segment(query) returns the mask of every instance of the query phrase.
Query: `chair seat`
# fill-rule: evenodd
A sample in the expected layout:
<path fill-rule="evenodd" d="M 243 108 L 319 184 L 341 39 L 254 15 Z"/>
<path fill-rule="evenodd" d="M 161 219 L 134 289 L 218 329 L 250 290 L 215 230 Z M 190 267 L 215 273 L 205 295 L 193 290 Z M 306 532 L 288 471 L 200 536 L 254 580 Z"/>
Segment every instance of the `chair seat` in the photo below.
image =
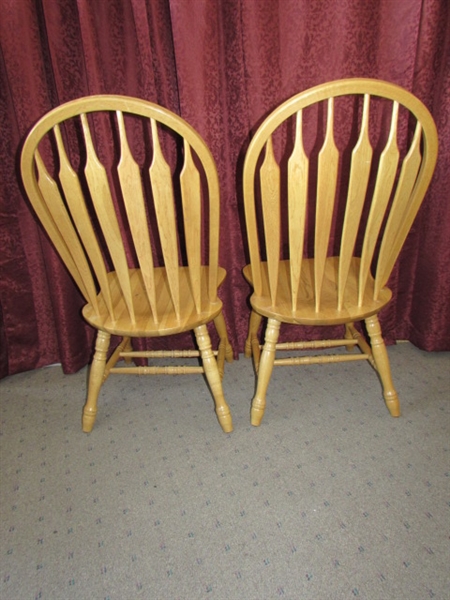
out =
<path fill-rule="evenodd" d="M 116 272 L 109 272 L 110 287 L 114 309 L 115 321 L 110 317 L 102 293 L 98 295 L 100 314 L 96 314 L 91 304 L 85 305 L 82 312 L 85 319 L 94 327 L 114 335 L 118 335 L 134 337 L 154 337 L 184 332 L 209 322 L 219 314 L 222 308 L 222 303 L 218 297 L 215 302 L 211 303 L 208 296 L 207 286 L 208 278 L 208 267 L 203 265 L 201 273 L 201 312 L 197 314 L 187 267 L 180 267 L 179 272 L 180 306 L 180 318 L 177 318 L 169 290 L 166 269 L 161 267 L 155 269 L 155 285 L 157 301 L 157 312 L 160 317 L 157 324 L 153 318 L 147 297 L 140 269 L 130 269 L 130 277 L 136 321 L 132 323 L 120 289 Z M 226 277 L 226 271 L 219 266 L 218 273 L 218 287 Z"/>
<path fill-rule="evenodd" d="M 358 307 L 358 282 L 360 259 L 356 257 L 352 258 L 342 309 L 337 310 L 337 288 L 339 261 L 338 257 L 327 258 L 319 311 L 316 312 L 314 288 L 314 260 L 305 258 L 302 263 L 302 270 L 296 311 L 292 311 L 292 299 L 290 279 L 290 260 L 284 260 L 279 262 L 278 286 L 275 306 L 272 304 L 269 291 L 268 267 L 267 262 L 261 262 L 262 288 L 262 295 L 252 294 L 250 301 L 253 309 L 263 316 L 276 319 L 282 322 L 304 325 L 330 325 L 341 324 L 361 320 L 379 312 L 389 301 L 392 295 L 391 291 L 386 287 L 380 291 L 378 300 L 373 300 L 374 280 L 370 274 L 362 304 Z M 244 269 L 243 273 L 248 282 L 253 285 L 251 265 L 247 265 Z"/>

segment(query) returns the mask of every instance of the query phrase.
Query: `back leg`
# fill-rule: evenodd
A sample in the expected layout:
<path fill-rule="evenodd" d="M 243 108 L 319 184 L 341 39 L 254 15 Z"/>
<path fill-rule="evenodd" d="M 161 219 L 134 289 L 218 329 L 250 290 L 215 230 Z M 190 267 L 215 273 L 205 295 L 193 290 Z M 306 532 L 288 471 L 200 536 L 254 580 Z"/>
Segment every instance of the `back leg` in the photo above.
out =
<path fill-rule="evenodd" d="M 280 328 L 280 322 L 274 319 L 269 318 L 266 330 L 264 346 L 261 355 L 261 359 L 257 379 L 257 387 L 255 395 L 252 401 L 251 414 L 251 424 L 254 426 L 259 426 L 264 414 L 266 402 L 266 395 L 274 364 L 276 348 L 276 344 L 278 340 Z"/>
<path fill-rule="evenodd" d="M 384 341 L 381 333 L 381 329 L 377 315 L 365 319 L 365 321 L 370 338 L 374 361 L 382 383 L 383 389 L 383 393 L 385 401 L 391 416 L 396 417 L 400 416 L 400 405 L 398 395 L 394 387 L 391 374 L 389 359 Z"/>
<path fill-rule="evenodd" d="M 107 353 L 110 342 L 110 334 L 102 331 L 98 331 L 96 341 L 94 357 L 90 369 L 89 375 L 87 400 L 83 410 L 82 423 L 82 428 L 84 432 L 91 432 L 95 422 L 97 411 L 97 402 L 100 389 L 105 377 L 105 370 Z"/>
<path fill-rule="evenodd" d="M 233 430 L 232 419 L 230 411 L 224 397 L 220 374 L 218 368 L 217 362 L 212 350 L 210 338 L 207 329 L 206 325 L 201 325 L 194 329 L 195 334 L 202 360 L 204 371 L 215 401 L 215 409 L 220 424 L 224 432 L 228 433 Z"/>

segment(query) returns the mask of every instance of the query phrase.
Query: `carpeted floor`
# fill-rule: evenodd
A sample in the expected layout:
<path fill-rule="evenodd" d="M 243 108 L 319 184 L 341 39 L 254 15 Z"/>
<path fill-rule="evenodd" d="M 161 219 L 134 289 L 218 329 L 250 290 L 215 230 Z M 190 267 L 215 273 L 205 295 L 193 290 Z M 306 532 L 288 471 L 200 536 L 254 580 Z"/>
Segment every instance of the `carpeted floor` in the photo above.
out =
<path fill-rule="evenodd" d="M 225 369 L 224 388 L 233 416 L 235 432 L 225 436 L 215 417 L 211 395 L 201 376 L 153 377 L 111 376 L 102 389 L 98 419 L 91 435 L 81 432 L 81 411 L 85 396 L 87 370 L 65 377 L 59 366 L 17 375 L 1 381 L 1 560 L 0 599 L 5 600 L 131 600 L 138 598 L 161 600 L 371 599 L 376 600 L 450 599 L 450 409 L 450 353 L 426 353 L 407 343 L 388 348 L 395 381 L 402 403 L 403 417 L 394 420 L 385 408 L 377 376 L 367 363 L 276 368 L 270 385 L 266 414 L 260 429 L 249 425 L 249 406 L 255 384 L 251 362 L 242 357 Z"/>

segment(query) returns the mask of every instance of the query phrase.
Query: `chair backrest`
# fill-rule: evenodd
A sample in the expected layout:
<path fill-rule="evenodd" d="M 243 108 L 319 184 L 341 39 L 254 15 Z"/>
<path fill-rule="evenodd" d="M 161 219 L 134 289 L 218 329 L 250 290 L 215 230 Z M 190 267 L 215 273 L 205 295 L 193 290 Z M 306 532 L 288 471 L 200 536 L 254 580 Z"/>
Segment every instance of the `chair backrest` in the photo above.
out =
<path fill-rule="evenodd" d="M 203 275 L 202 264 L 207 264 L 207 292 L 210 302 L 215 302 L 217 294 L 219 221 L 219 187 L 216 167 L 212 155 L 200 135 L 179 116 L 153 103 L 125 96 L 102 95 L 82 98 L 64 104 L 47 113 L 33 128 L 26 139 L 21 155 L 21 174 L 27 194 L 40 220 L 86 300 L 97 315 L 104 307 L 99 307 L 97 294 L 100 289 L 111 320 L 115 319 L 109 272 L 114 271 L 131 321 L 136 319 L 130 278 L 134 267 L 139 269 L 155 323 L 163 316 L 158 314 L 155 284 L 155 270 L 164 266 L 174 312 L 180 314 L 179 266 L 188 268 L 192 295 L 197 313 L 201 313 L 201 282 Z"/>
<path fill-rule="evenodd" d="M 359 256 L 358 297 L 360 306 L 365 293 L 369 271 L 375 276 L 374 300 L 386 284 L 430 182 L 437 158 L 437 136 L 435 124 L 427 108 L 412 94 L 393 84 L 371 79 L 346 79 L 323 84 L 292 97 L 272 112 L 259 127 L 250 144 L 245 159 L 243 178 L 245 210 L 253 285 L 256 296 L 262 293 L 262 262 L 266 263 L 272 305 L 276 304 L 280 258 L 289 259 L 292 311 L 296 310 L 304 256 L 314 257 L 314 285 L 310 293 L 314 295 L 315 310 L 320 311 L 323 280 L 327 256 L 340 256 L 336 290 L 336 309 L 341 310 L 350 266 L 354 256 Z"/>

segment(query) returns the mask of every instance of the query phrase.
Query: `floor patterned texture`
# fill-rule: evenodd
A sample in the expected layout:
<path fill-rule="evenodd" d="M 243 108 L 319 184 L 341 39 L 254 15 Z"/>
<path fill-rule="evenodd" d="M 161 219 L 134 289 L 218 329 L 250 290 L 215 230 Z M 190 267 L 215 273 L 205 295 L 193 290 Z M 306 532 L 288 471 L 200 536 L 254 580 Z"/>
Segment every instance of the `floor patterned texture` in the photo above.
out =
<path fill-rule="evenodd" d="M 226 368 L 224 390 L 232 411 L 235 431 L 224 435 L 215 417 L 211 396 L 202 376 L 152 377 L 111 376 L 102 389 L 96 426 L 90 435 L 81 432 L 81 411 L 85 396 L 87 368 L 74 375 L 64 375 L 58 366 L 12 376 L 0 382 L 1 408 L 1 510 L 0 599 L 5 600 L 132 600 L 139 598 L 162 600 L 370 599 L 376 600 L 450 599 L 450 358 L 449 353 L 424 353 L 406 342 L 389 348 L 394 379 L 402 402 L 402 417 L 393 419 L 385 408 L 377 375 L 367 363 L 276 368 L 270 385 L 265 417 L 259 429 L 249 425 L 249 408 L 254 386 L 252 362 L 242 357 Z"/>

